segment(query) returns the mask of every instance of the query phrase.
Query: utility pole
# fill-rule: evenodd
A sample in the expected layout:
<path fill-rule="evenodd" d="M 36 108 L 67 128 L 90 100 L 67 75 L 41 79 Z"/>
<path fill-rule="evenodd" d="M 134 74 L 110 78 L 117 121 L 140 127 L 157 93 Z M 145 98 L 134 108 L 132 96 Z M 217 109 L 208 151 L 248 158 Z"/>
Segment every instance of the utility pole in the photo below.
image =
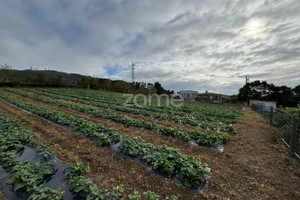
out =
<path fill-rule="evenodd" d="M 246 75 L 246 86 L 247 88 L 247 84 L 249 80 L 249 76 Z M 249 94 L 247 92 L 247 103 L 249 106 Z"/>
<path fill-rule="evenodd" d="M 246 84 L 247 84 L 249 80 L 249 76 L 246 75 Z"/>
<path fill-rule="evenodd" d="M 135 66 L 134 68 L 135 64 L 133 61 L 131 67 L 132 72 L 131 76 L 132 74 L 132 87 L 134 91 L 135 89 L 135 83 L 134 76 L 134 72 Z"/>

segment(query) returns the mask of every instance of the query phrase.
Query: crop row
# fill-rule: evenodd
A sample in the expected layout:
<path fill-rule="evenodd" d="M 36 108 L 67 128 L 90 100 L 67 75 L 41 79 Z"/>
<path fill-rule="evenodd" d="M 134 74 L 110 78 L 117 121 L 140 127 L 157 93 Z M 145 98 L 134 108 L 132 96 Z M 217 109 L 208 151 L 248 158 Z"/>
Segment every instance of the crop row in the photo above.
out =
<path fill-rule="evenodd" d="M 0 116 L 0 165 L 12 174 L 7 181 L 7 183 L 13 186 L 14 191 L 17 191 L 23 189 L 26 191 L 29 196 L 28 199 L 37 199 L 40 197 L 47 197 L 44 199 L 61 199 L 64 193 L 59 191 L 43 185 L 43 183 L 46 179 L 48 177 L 54 174 L 54 169 L 50 162 L 46 162 L 42 164 L 37 163 L 33 164 L 27 161 L 19 161 L 14 153 L 23 149 L 24 149 L 25 143 L 31 143 L 31 145 L 34 145 L 32 137 L 28 132 L 21 130 L 16 127 L 17 123 L 11 123 L 1 115 Z"/>
<path fill-rule="evenodd" d="M 175 103 L 174 105 L 169 103 L 169 102 L 162 99 L 158 99 L 153 96 L 153 98 L 149 99 L 148 104 L 142 104 L 146 102 L 145 101 L 144 97 L 137 95 L 128 102 L 131 106 L 135 106 L 133 101 L 137 101 L 139 104 L 136 108 L 145 109 L 149 109 L 158 112 L 169 112 L 173 115 L 189 116 L 198 118 L 204 120 L 220 122 L 225 123 L 234 123 L 237 118 L 241 113 L 241 111 L 237 109 L 231 108 L 221 107 L 217 107 L 201 105 L 186 104 L 186 103 L 182 104 L 181 102 Z M 72 90 L 58 89 L 57 90 L 49 89 L 51 91 L 62 91 L 63 93 L 67 92 L 69 94 L 73 94 L 88 97 L 109 101 L 112 103 L 117 102 L 122 105 L 128 100 L 128 95 L 119 94 L 98 90 L 88 90 L 76 89 Z"/>
<path fill-rule="evenodd" d="M 81 118 L 77 118 L 62 112 L 45 108 L 28 103 L 20 100 L 4 92 L 0 92 L 0 97 L 8 102 L 33 113 L 39 116 L 81 132 L 88 138 L 94 140 L 98 144 L 102 146 L 107 145 L 108 146 L 121 140 L 121 144 L 118 148 L 119 150 L 122 149 L 123 140 L 120 136 L 120 134 L 109 129 L 100 124 L 96 124 L 92 122 L 87 121 Z M 185 160 L 185 165 L 171 164 L 176 166 L 172 174 L 180 177 L 182 181 L 185 186 L 191 188 L 195 188 L 199 186 L 206 178 L 210 173 L 207 169 L 207 165 L 201 162 L 199 158 L 185 155 L 183 155 L 178 152 L 177 158 L 180 159 Z M 153 145 L 153 149 L 155 146 L 155 151 L 145 149 L 147 155 L 157 155 L 156 159 L 158 159 L 162 162 L 174 163 L 175 161 L 169 158 L 173 158 L 172 154 L 166 157 L 163 153 L 161 147 Z M 168 166 L 162 166 L 158 168 L 156 166 L 153 162 L 146 160 L 147 162 L 154 170 L 164 172 L 169 172 Z M 142 145 L 146 145 L 145 141 L 140 141 L 138 146 Z M 129 152 L 123 154 L 130 156 Z M 190 159 L 186 159 L 187 156 Z M 195 173 L 198 176 L 194 176 Z"/>
<path fill-rule="evenodd" d="M 51 200 L 56 199 L 62 199 L 64 195 L 64 191 L 60 191 L 43 185 L 44 182 L 54 175 L 56 170 L 53 164 L 47 160 L 52 154 L 52 152 L 44 148 L 36 142 L 34 133 L 29 132 L 28 128 L 24 127 L 22 123 L 18 120 L 6 118 L 2 115 L 0 115 L 0 163 L 5 169 L 11 173 L 11 175 L 7 181 L 7 184 L 13 185 L 14 192 L 24 190 L 28 195 L 28 199 L 36 200 L 41 199 Z M 104 195 L 108 197 L 114 197 L 115 192 L 110 193 L 110 192 L 100 190 L 92 180 L 83 176 L 83 174 L 69 173 L 79 166 L 78 165 L 67 169 L 66 177 L 68 177 L 68 182 L 72 187 L 73 193 L 87 199 L 95 199 Z M 32 164 L 30 161 L 20 161 L 18 160 L 15 152 L 18 152 L 24 149 L 25 145 L 28 145 L 44 157 L 44 162 L 42 163 L 37 162 Z"/>
<path fill-rule="evenodd" d="M 71 97 L 64 95 L 53 94 L 49 93 L 41 92 L 34 90 L 26 89 L 24 90 L 29 91 L 34 93 L 48 96 L 54 98 L 66 100 L 85 104 L 100 107 L 107 109 L 111 109 L 117 111 L 139 115 L 147 116 L 159 119 L 172 121 L 176 123 L 182 123 L 197 127 L 199 127 L 215 131 L 219 130 L 223 132 L 235 133 L 236 132 L 232 125 L 220 124 L 208 122 L 200 122 L 192 119 L 188 117 L 182 117 L 174 115 L 169 115 L 142 110 L 124 107 L 120 106 L 116 106 L 112 104 L 99 102 L 94 99 L 85 100 L 80 98 Z"/>
<path fill-rule="evenodd" d="M 123 124 L 127 126 L 132 126 L 140 128 L 143 128 L 154 131 L 154 132 L 180 139 L 187 142 L 194 140 L 198 145 L 215 146 L 219 146 L 229 141 L 229 136 L 225 135 L 218 135 L 210 133 L 202 132 L 195 131 L 177 128 L 173 128 L 160 125 L 150 121 L 146 121 L 141 119 L 137 119 L 131 118 L 126 115 L 122 115 L 112 111 L 108 110 L 104 111 L 93 107 L 87 107 L 59 101 L 34 95 L 17 90 L 13 89 L 7 89 L 8 91 L 36 100 L 55 105 L 63 107 L 68 108 L 98 117 L 112 120 Z"/>
<path fill-rule="evenodd" d="M 166 119 L 171 121 L 174 120 L 191 125 L 195 125 L 200 122 L 197 120 L 212 122 L 219 122 L 229 124 L 234 123 L 236 119 L 241 112 L 233 109 L 223 108 L 219 108 L 203 106 L 198 106 L 187 104 L 182 104 L 184 105 L 174 107 L 171 104 L 167 106 L 163 102 L 165 101 L 160 101 L 162 105 L 161 107 L 156 106 L 156 104 L 152 105 L 155 100 L 151 100 L 151 104 L 140 106 L 144 103 L 144 99 L 136 98 L 140 105 L 135 105 L 132 101 L 128 102 L 130 104 L 130 108 L 135 108 L 134 113 L 144 115 L 144 110 L 149 111 L 154 118 L 156 115 L 160 114 L 162 119 Z M 70 90 L 60 89 L 51 89 L 38 89 L 41 91 L 45 91 L 49 93 L 61 95 L 66 95 L 75 98 L 85 100 L 93 100 L 111 107 L 111 109 L 121 109 L 120 111 L 127 112 L 131 109 L 126 110 L 124 109 L 125 105 L 124 97 L 116 95 L 113 95 L 114 98 L 109 97 L 102 91 L 89 91 L 77 89 Z"/>
<path fill-rule="evenodd" d="M 58 111 L 37 106 L 20 100 L 5 93 L 0 92 L 0 96 L 7 101 L 21 108 L 29 111 L 39 116 L 59 124 L 63 126 L 67 126 L 74 131 L 81 131 L 84 135 L 84 136 L 88 138 L 96 141 L 101 146 L 109 146 L 113 143 L 116 143 L 120 141 L 120 134 L 116 132 L 111 129 L 107 128 L 101 124 L 96 124 L 92 122 L 85 120 L 82 118 L 77 118 L 71 115 Z"/>
<path fill-rule="evenodd" d="M 135 104 L 130 104 L 130 107 L 126 107 L 123 101 L 118 101 L 118 99 L 102 99 L 102 97 L 96 97 L 100 94 L 95 94 L 91 90 L 91 94 L 84 92 L 80 90 L 60 91 L 49 89 L 42 89 L 36 90 L 24 89 L 36 93 L 49 96 L 56 98 L 65 98 L 65 100 L 80 102 L 91 105 L 123 112 L 152 117 L 158 119 L 166 120 L 171 121 L 176 123 L 180 123 L 189 125 L 203 128 L 207 128 L 211 130 L 217 130 L 219 126 L 222 131 L 227 131 L 229 132 L 233 131 L 231 125 L 219 125 L 218 120 L 210 116 L 202 116 L 200 120 L 196 120 L 191 114 L 174 112 L 169 109 L 165 111 L 158 108 L 154 107 L 150 109 L 146 107 L 141 107 L 133 105 Z M 232 121 L 228 121 L 229 124 Z"/>
<path fill-rule="evenodd" d="M 171 121 L 177 123 L 187 124 L 193 126 L 199 126 L 203 128 L 209 128 L 216 129 L 216 126 L 213 127 L 213 125 L 206 123 L 202 123 L 196 120 L 191 119 L 187 116 L 179 116 L 173 115 L 157 112 L 149 111 L 142 109 L 138 109 L 134 108 L 124 107 L 124 102 L 123 102 L 119 104 L 117 98 L 116 100 L 104 99 L 100 99 L 95 96 L 93 97 L 90 95 L 83 94 L 83 96 L 79 90 L 77 95 L 77 90 L 73 94 L 73 90 L 62 95 L 63 94 L 56 91 L 56 92 L 47 91 L 47 92 L 43 89 L 36 91 L 38 90 L 24 89 L 26 90 L 35 93 L 52 97 L 57 98 L 64 98 L 62 99 L 67 100 L 84 103 L 90 105 L 96 106 L 108 109 L 110 109 L 127 113 L 131 113 L 137 115 L 141 115 L 156 118 L 154 119 L 159 119 Z"/>
<path fill-rule="evenodd" d="M 119 149 L 121 152 L 134 158 L 139 158 L 152 166 L 154 170 L 162 170 L 167 174 L 168 178 L 176 177 L 184 181 L 184 185 L 189 188 L 197 186 L 206 181 L 206 177 L 210 174 L 207 164 L 203 163 L 199 160 L 192 156 L 186 155 L 182 156 L 179 151 L 168 147 L 166 145 L 160 146 L 155 146 L 149 143 L 145 143 L 141 138 L 137 137 L 131 138 L 133 137 L 126 136 L 122 141 Z"/>
<path fill-rule="evenodd" d="M 21 162 L 16 159 L 16 154 L 14 153 L 23 149 L 25 145 L 28 145 L 39 153 L 39 154 L 44 157 L 45 162 L 52 154 L 49 150 L 38 144 L 33 133 L 29 132 L 28 128 L 19 120 L 7 118 L 0 114 L 0 162 L 3 167 L 12 173 L 7 183 L 13 185 L 15 192 L 24 188 L 29 195 L 28 199 L 36 200 L 43 199 L 47 200 L 62 199 L 65 191 L 60 191 L 43 185 L 44 180 L 54 174 L 55 170 L 50 162 L 46 162 L 42 164 L 38 163 L 33 164 L 27 161 Z M 65 173 L 66 177 L 68 177 L 68 182 L 72 187 L 73 192 L 82 199 L 124 199 L 123 191 L 122 187 L 118 186 L 111 192 L 107 190 L 100 190 L 91 178 L 86 178 L 84 175 L 89 172 L 89 167 L 80 162 L 73 166 L 69 166 Z M 129 195 L 129 199 L 138 200 L 142 196 L 146 199 L 161 199 L 160 196 L 148 190 L 141 195 L 137 192 Z M 177 196 L 172 196 L 170 197 L 166 197 L 165 200 L 176 200 Z"/>

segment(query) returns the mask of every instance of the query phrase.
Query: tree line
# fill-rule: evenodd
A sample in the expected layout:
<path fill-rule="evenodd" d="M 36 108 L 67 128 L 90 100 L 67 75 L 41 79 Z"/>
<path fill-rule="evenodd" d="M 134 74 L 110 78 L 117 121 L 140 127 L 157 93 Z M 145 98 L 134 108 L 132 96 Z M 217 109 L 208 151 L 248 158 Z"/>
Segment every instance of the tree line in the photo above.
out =
<path fill-rule="evenodd" d="M 155 82 L 154 84 L 150 83 L 140 82 L 136 82 L 132 83 L 120 80 L 114 80 L 99 78 L 87 76 L 77 82 L 78 87 L 79 87 L 95 89 L 101 89 L 115 92 L 130 93 L 154 94 L 172 94 L 175 92 L 173 91 L 167 90 L 163 88 L 161 84 L 159 82 Z"/>
<path fill-rule="evenodd" d="M 64 86 L 66 81 L 65 77 L 63 74 L 59 74 L 59 73 L 55 75 L 51 74 L 51 71 L 47 70 L 39 71 L 40 70 L 35 70 L 31 68 L 28 70 L 26 70 L 21 73 L 15 72 L 13 73 L 12 67 L 7 65 L 8 64 L 5 64 L 0 67 L 0 86 Z"/>
<path fill-rule="evenodd" d="M 39 70 L 31 68 L 23 71 L 13 70 L 11 66 L 5 64 L 0 66 L 0 86 L 22 86 L 55 87 L 74 87 L 94 89 L 101 89 L 116 92 L 131 93 L 154 94 L 171 94 L 175 91 L 165 90 L 159 82 L 152 83 L 138 82 L 132 83 L 120 80 L 113 80 L 101 78 L 71 74 L 48 70 Z"/>
<path fill-rule="evenodd" d="M 238 98 L 239 100 L 245 102 L 250 100 L 248 99 L 253 99 L 271 101 L 276 101 L 278 105 L 281 105 L 285 107 L 295 107 L 300 101 L 300 85 L 297 85 L 297 86 L 293 88 L 285 86 L 286 85 L 280 86 L 276 86 L 272 83 L 270 84 L 265 81 L 261 81 L 257 80 L 246 84 L 241 88 L 239 90 Z"/>

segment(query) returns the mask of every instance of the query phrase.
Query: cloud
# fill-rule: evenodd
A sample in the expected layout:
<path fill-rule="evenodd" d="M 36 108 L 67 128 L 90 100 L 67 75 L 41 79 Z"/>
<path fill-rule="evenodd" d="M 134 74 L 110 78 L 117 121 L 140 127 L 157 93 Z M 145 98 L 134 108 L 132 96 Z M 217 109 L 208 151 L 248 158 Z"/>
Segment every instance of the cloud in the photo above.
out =
<path fill-rule="evenodd" d="M 152 82 L 159 81 L 166 87 L 173 90 L 190 89 L 201 91 L 209 90 L 229 94 L 237 93 L 239 88 L 244 85 L 244 75 L 250 75 L 250 79 L 259 79 L 290 86 L 300 84 L 299 76 L 300 52 L 300 2 L 296 0 L 278 1 L 263 0 L 249 1 L 213 1 L 171 0 L 161 1 L 155 0 L 149 1 L 127 0 L 95 1 L 82 1 L 71 2 L 66 0 L 58 1 L 15 1 L 3 0 L 0 9 L 0 63 L 7 63 L 18 69 L 24 69 L 30 66 L 86 74 L 115 79 L 131 81 L 130 63 L 136 61 L 136 81 Z"/>

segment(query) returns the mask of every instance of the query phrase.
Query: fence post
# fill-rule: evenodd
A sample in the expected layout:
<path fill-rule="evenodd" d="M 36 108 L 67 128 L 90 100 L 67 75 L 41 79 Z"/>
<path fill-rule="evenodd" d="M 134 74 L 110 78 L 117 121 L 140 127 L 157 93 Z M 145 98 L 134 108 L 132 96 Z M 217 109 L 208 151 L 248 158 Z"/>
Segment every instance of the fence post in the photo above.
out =
<path fill-rule="evenodd" d="M 272 127 L 273 123 L 273 106 L 271 106 L 270 109 L 270 124 Z"/>
<path fill-rule="evenodd" d="M 298 139 L 297 135 L 298 137 L 298 130 L 299 116 L 297 115 L 293 115 L 292 120 L 292 128 L 290 140 L 290 152 L 292 156 L 296 150 L 297 146 Z"/>
<path fill-rule="evenodd" d="M 262 114 L 263 106 L 261 104 L 260 109 L 260 114 Z"/>

